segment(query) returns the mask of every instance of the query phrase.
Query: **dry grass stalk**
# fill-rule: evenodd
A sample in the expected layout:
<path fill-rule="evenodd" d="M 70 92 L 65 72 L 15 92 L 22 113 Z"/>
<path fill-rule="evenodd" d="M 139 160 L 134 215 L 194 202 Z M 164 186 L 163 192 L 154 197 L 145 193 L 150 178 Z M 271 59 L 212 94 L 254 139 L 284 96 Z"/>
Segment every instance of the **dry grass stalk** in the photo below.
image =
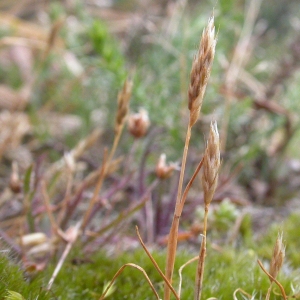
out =
<path fill-rule="evenodd" d="M 65 249 L 60 258 L 52 275 L 47 286 L 47 290 L 50 290 L 53 284 L 53 283 L 59 272 L 71 249 L 73 245 L 76 241 L 80 231 L 81 222 L 78 222 L 74 227 L 70 227 L 65 234 L 65 235 L 67 239 L 67 244 Z"/>
<path fill-rule="evenodd" d="M 205 213 L 204 218 L 204 222 L 203 237 L 199 255 L 199 259 L 196 277 L 195 292 L 194 299 L 197 300 L 201 298 L 202 285 L 204 272 L 204 266 L 206 251 L 206 239 L 207 223 L 209 206 L 213 198 L 217 184 L 218 178 L 218 173 L 220 165 L 220 147 L 219 136 L 217 127 L 217 123 L 215 121 L 211 123 L 210 132 L 208 141 L 203 160 L 203 168 L 202 183 L 204 194 Z"/>
<path fill-rule="evenodd" d="M 52 49 L 53 49 L 58 38 L 59 32 L 65 20 L 63 18 L 59 18 L 52 26 L 47 41 L 47 45 L 42 60 L 45 60 L 48 56 Z"/>
<path fill-rule="evenodd" d="M 54 163 L 47 169 L 45 177 L 48 179 L 52 178 L 56 173 L 61 171 L 64 169 L 69 168 L 68 163 L 68 162 L 72 161 L 76 164 L 77 161 L 82 154 L 94 145 L 101 135 L 102 131 L 98 129 L 95 129 L 94 131 L 85 138 L 79 141 L 79 142 L 67 155 L 67 160 L 65 156 L 60 159 Z"/>
<path fill-rule="evenodd" d="M 124 84 L 121 92 L 119 93 L 118 98 L 118 106 L 117 113 L 115 121 L 115 133 L 119 132 L 119 127 L 121 127 L 124 125 L 125 119 L 128 113 L 129 105 L 129 101 L 131 96 L 133 83 L 131 79 L 127 78 Z"/>
<path fill-rule="evenodd" d="M 192 126 L 195 124 L 199 116 L 206 87 L 209 77 L 214 57 L 216 41 L 215 36 L 214 17 L 212 16 L 209 20 L 206 28 L 204 29 L 200 43 L 198 52 L 193 62 L 191 74 L 190 85 L 188 93 L 189 99 L 188 107 L 190 111 L 189 124 L 187 130 L 185 144 L 183 153 L 182 164 L 179 181 L 175 210 L 168 240 L 166 271 L 165 275 L 170 283 L 172 280 L 173 273 L 176 254 L 179 222 L 183 207 L 182 189 L 186 162 Z M 164 291 L 164 300 L 170 300 L 170 288 L 165 284 Z"/>
<path fill-rule="evenodd" d="M 163 273 L 160 269 L 158 265 L 155 260 L 151 254 L 148 250 L 141 237 L 137 225 L 136 227 L 136 231 L 140 242 L 143 248 L 153 264 L 156 269 L 160 275 L 164 280 L 165 282 L 168 286 L 174 295 L 177 300 L 181 300 L 180 299 L 176 292 L 169 281 L 167 279 Z"/>
<path fill-rule="evenodd" d="M 117 113 L 115 121 L 115 135 L 113 145 L 108 158 L 107 164 L 108 168 L 113 157 L 120 139 L 121 135 L 124 125 L 128 112 L 129 108 L 129 103 L 131 96 L 133 83 L 131 79 L 127 78 L 125 82 L 121 91 L 118 96 L 118 106 Z"/>
<path fill-rule="evenodd" d="M 106 175 L 105 172 L 107 164 L 107 151 L 105 151 L 103 158 L 103 160 L 100 174 L 96 184 L 92 198 L 89 203 L 88 209 L 86 211 L 83 217 L 82 221 L 82 225 L 81 227 L 83 231 L 88 223 L 91 213 L 93 208 L 98 198 L 99 193 L 101 189 L 105 176 Z"/>
<path fill-rule="evenodd" d="M 275 280 L 283 264 L 284 259 L 285 255 L 285 247 L 282 240 L 283 238 L 283 233 L 279 233 L 274 247 L 270 265 L 270 269 L 269 273 Z M 275 281 L 270 277 L 269 277 L 271 283 L 267 293 L 266 300 L 269 300 L 273 281 Z"/>
<path fill-rule="evenodd" d="M 179 299 L 181 295 L 182 281 L 182 272 L 185 267 L 195 261 L 199 259 L 199 257 L 197 256 L 195 257 L 194 257 L 188 261 L 180 267 L 178 272 L 179 274 L 179 282 L 178 293 Z"/>
<path fill-rule="evenodd" d="M 270 281 L 274 282 L 278 286 L 280 290 L 284 300 L 286 300 L 289 298 L 286 295 L 285 291 L 283 287 L 280 282 L 269 273 L 264 267 L 261 261 L 258 259 L 257 261 L 260 267 L 267 276 L 269 277 Z M 268 298 L 268 295 L 267 296 Z"/>
<path fill-rule="evenodd" d="M 126 263 L 128 264 L 123 265 L 114 276 L 113 278 L 107 286 L 103 293 L 99 299 L 99 300 L 103 300 L 109 291 L 113 284 L 117 278 L 123 272 L 126 267 L 132 267 L 137 269 L 142 272 L 142 273 L 146 279 L 157 300 L 160 300 L 159 296 L 156 291 L 150 279 L 147 274 L 143 268 L 135 264 L 131 263 Z"/>

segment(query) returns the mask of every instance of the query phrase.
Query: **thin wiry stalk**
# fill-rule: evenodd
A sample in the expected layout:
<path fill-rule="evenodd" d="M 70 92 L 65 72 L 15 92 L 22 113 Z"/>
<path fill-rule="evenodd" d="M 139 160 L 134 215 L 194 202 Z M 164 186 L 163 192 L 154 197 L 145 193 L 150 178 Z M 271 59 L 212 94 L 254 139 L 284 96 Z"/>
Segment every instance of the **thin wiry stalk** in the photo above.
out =
<path fill-rule="evenodd" d="M 75 226 L 70 228 L 68 233 L 66 235 L 67 239 L 68 237 L 68 242 L 64 251 L 61 256 L 61 257 L 58 262 L 51 277 L 47 286 L 47 290 L 50 290 L 52 286 L 54 281 L 58 274 L 71 249 L 73 245 L 76 241 L 78 236 L 81 224 L 81 222 L 78 222 Z"/>
<path fill-rule="evenodd" d="M 216 122 L 212 122 L 210 128 L 210 133 L 208 141 L 203 160 L 203 168 L 202 183 L 204 194 L 204 201 L 205 207 L 204 222 L 203 237 L 199 255 L 199 259 L 197 271 L 196 275 L 196 279 L 194 299 L 197 300 L 201 299 L 201 295 L 203 283 L 204 268 L 206 251 L 206 242 L 207 224 L 209 207 L 214 195 L 217 184 L 219 168 L 220 166 L 220 148 L 219 136 Z"/>
<path fill-rule="evenodd" d="M 88 208 L 85 213 L 82 220 L 82 225 L 81 227 L 83 231 L 88 223 L 89 217 L 95 204 L 97 200 L 98 195 L 101 189 L 105 176 L 105 171 L 107 167 L 107 151 L 105 151 L 102 164 L 101 172 L 99 175 L 99 177 L 91 200 L 89 204 Z"/>
<path fill-rule="evenodd" d="M 156 299 L 160 300 L 159 296 L 154 287 L 150 279 L 144 269 L 137 265 L 132 263 L 127 263 L 120 268 L 114 276 L 110 283 L 107 286 L 105 290 L 99 299 L 100 300 L 106 299 L 105 298 L 105 296 L 108 292 L 119 275 L 123 272 L 126 267 L 132 267 L 137 269 L 142 272 L 142 273 L 146 279 L 152 290 L 156 298 Z"/>
<path fill-rule="evenodd" d="M 196 300 L 201 299 L 201 295 L 203 287 L 203 281 L 204 269 L 204 265 L 206 253 L 206 235 L 202 235 L 202 240 L 199 254 L 199 258 L 198 263 L 196 275 L 195 286 L 194 299 Z"/>
<path fill-rule="evenodd" d="M 209 19 L 207 27 L 203 31 L 198 51 L 194 59 L 190 76 L 190 84 L 188 92 L 189 101 L 188 103 L 188 107 L 190 111 L 189 122 L 187 130 L 185 143 L 182 160 L 182 164 L 178 188 L 175 210 L 171 227 L 168 240 L 166 269 L 165 274 L 169 282 L 172 283 L 173 274 L 176 255 L 179 223 L 183 208 L 182 201 L 182 191 L 185 168 L 192 127 L 196 122 L 199 116 L 207 83 L 209 78 L 214 57 L 216 41 L 215 36 L 214 18 L 213 16 Z M 164 289 L 164 300 L 170 300 L 170 289 L 166 283 Z"/>
<path fill-rule="evenodd" d="M 168 239 L 167 254 L 167 261 L 165 275 L 169 282 L 172 282 L 172 279 L 176 254 L 179 223 L 182 210 L 180 204 L 182 189 L 183 181 L 185 166 L 187 155 L 189 142 L 191 134 L 191 128 L 192 127 L 188 126 L 188 130 L 186 135 L 186 139 L 183 156 L 182 160 L 182 164 L 179 181 L 177 197 L 175 211 Z M 166 300 L 170 299 L 170 290 L 167 284 L 165 284 L 164 291 L 164 299 Z"/>
<path fill-rule="evenodd" d="M 286 300 L 289 298 L 286 295 L 285 291 L 283 287 L 280 282 L 269 273 L 264 267 L 261 261 L 259 260 L 257 260 L 258 263 L 261 268 L 265 274 L 269 277 L 270 281 L 276 283 L 280 290 L 284 300 Z"/>
<path fill-rule="evenodd" d="M 109 155 L 108 160 L 108 168 L 113 157 L 120 139 L 124 126 L 125 121 L 128 113 L 130 97 L 131 97 L 132 87 L 133 85 L 132 80 L 127 78 L 123 86 L 123 90 L 119 93 L 118 98 L 118 108 L 116 116 L 115 125 L 115 135 L 112 148 Z"/>
<path fill-rule="evenodd" d="M 179 281 L 178 294 L 179 298 L 181 296 L 182 280 L 182 271 L 186 266 L 199 259 L 199 257 L 197 256 L 195 257 L 194 257 L 188 261 L 180 267 L 178 272 L 179 274 Z"/>
<path fill-rule="evenodd" d="M 180 299 L 176 292 L 169 281 L 168 280 L 159 267 L 155 260 L 151 254 L 148 250 L 141 237 L 137 225 L 136 227 L 136 231 L 140 242 L 143 248 L 153 264 L 155 268 L 164 280 L 165 282 L 168 286 L 176 298 L 177 300 L 181 300 Z"/>

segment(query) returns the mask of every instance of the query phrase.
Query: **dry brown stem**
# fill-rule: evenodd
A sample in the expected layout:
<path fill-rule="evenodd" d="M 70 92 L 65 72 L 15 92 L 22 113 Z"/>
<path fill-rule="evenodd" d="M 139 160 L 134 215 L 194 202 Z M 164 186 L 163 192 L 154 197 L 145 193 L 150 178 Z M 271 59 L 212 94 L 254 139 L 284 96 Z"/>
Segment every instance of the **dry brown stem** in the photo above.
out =
<path fill-rule="evenodd" d="M 136 227 L 136 231 L 140 242 L 143 248 L 153 264 L 156 269 L 160 275 L 164 280 L 165 282 L 168 286 L 174 295 L 177 300 L 181 300 L 180 299 L 176 292 L 169 281 L 168 280 L 159 267 L 155 260 L 151 254 L 148 250 L 141 237 L 137 225 Z"/>
<path fill-rule="evenodd" d="M 261 261 L 258 259 L 257 261 L 259 265 L 265 274 L 269 277 L 270 281 L 276 283 L 280 290 L 284 300 L 286 300 L 289 298 L 286 295 L 285 291 L 283 287 L 280 283 L 280 282 L 276 280 L 277 279 L 273 277 L 264 267 Z"/>
<path fill-rule="evenodd" d="M 88 208 L 85 213 L 82 220 L 82 227 L 81 225 L 82 230 L 84 230 L 89 220 L 90 215 L 94 206 L 96 202 L 100 191 L 106 174 L 105 175 L 105 171 L 107 166 L 107 151 L 105 151 L 103 158 L 103 160 L 100 174 L 95 188 L 94 191 L 92 198 L 89 204 Z"/>
<path fill-rule="evenodd" d="M 198 266 L 196 276 L 195 290 L 194 299 L 196 300 L 201 299 L 201 295 L 203 283 L 204 268 L 206 251 L 206 237 L 208 214 L 209 206 L 211 202 L 214 195 L 217 184 L 218 179 L 218 175 L 220 164 L 220 148 L 219 136 L 217 127 L 217 123 L 215 121 L 211 123 L 209 137 L 203 160 L 203 168 L 202 183 L 204 194 L 204 201 L 205 207 L 204 222 L 203 237 L 200 250 L 199 257 Z"/>
<path fill-rule="evenodd" d="M 185 167 L 188 149 L 190 139 L 191 135 L 191 128 L 192 127 L 188 126 L 182 161 L 182 164 L 180 174 L 176 203 L 174 215 L 168 238 L 167 254 L 167 258 L 166 269 L 165 274 L 169 282 L 172 282 L 172 278 L 173 274 L 175 261 L 177 245 L 179 222 L 183 207 L 181 204 L 181 198 L 183 182 Z M 170 300 L 170 291 L 169 287 L 165 283 L 164 292 L 164 300 Z"/>
<path fill-rule="evenodd" d="M 52 286 L 54 281 L 58 274 L 71 249 L 73 245 L 77 239 L 80 229 L 81 224 L 79 221 L 74 227 L 70 227 L 68 230 L 65 235 L 68 239 L 68 242 L 64 251 L 56 266 L 54 271 L 49 282 L 47 286 L 47 290 L 50 290 Z"/>
<path fill-rule="evenodd" d="M 120 268 L 114 276 L 113 278 L 99 299 L 100 300 L 106 299 L 105 298 L 105 296 L 108 292 L 119 275 L 123 272 L 126 267 L 132 267 L 137 269 L 142 272 L 147 281 L 151 288 L 156 298 L 157 299 L 159 300 L 160 299 L 150 279 L 144 269 L 137 265 L 132 263 L 127 263 Z"/>
<path fill-rule="evenodd" d="M 115 122 L 115 135 L 112 148 L 109 155 L 107 162 L 107 166 L 108 168 L 113 157 L 120 139 L 123 129 L 126 117 L 128 113 L 129 107 L 129 101 L 131 96 L 133 83 L 131 79 L 127 78 L 123 86 L 123 89 L 119 92 L 118 99 L 118 107 Z"/>
<path fill-rule="evenodd" d="M 204 29 L 200 43 L 198 52 L 196 55 L 192 65 L 190 85 L 188 93 L 189 99 L 188 107 L 190 111 L 190 115 L 189 124 L 187 130 L 185 143 L 182 160 L 182 164 L 179 181 L 178 188 L 175 210 L 171 227 L 168 239 L 167 255 L 167 259 L 165 275 L 170 283 L 172 282 L 177 246 L 179 222 L 183 207 L 182 189 L 186 162 L 192 127 L 196 122 L 199 116 L 206 87 L 209 78 L 215 51 L 216 40 L 215 38 L 214 17 L 212 16 L 209 20 L 206 28 Z M 165 284 L 164 291 L 164 300 L 170 300 L 170 288 Z"/>
<path fill-rule="evenodd" d="M 206 235 L 202 235 L 202 240 L 199 255 L 198 265 L 197 268 L 195 284 L 195 288 L 194 299 L 197 300 L 201 298 L 201 294 L 203 286 L 204 265 L 205 261 L 206 251 Z"/>

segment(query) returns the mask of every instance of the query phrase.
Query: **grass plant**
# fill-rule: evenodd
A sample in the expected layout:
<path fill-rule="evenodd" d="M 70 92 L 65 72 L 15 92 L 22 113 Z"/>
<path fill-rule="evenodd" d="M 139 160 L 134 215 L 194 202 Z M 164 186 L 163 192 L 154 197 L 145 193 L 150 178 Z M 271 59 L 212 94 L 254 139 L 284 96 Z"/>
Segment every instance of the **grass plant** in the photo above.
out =
<path fill-rule="evenodd" d="M 83 2 L 68 8 L 57 2 L 50 4 L 48 33 L 19 18 L 2 15 L 10 30 L 1 31 L 0 50 L 0 127 L 1 190 L 0 197 L 0 299 L 121 299 L 125 297 L 135 299 L 183 299 L 279 299 L 299 296 L 298 273 L 293 271 L 299 266 L 297 229 L 298 215 L 292 216 L 284 232 L 287 242 L 279 234 L 272 254 L 270 250 L 279 229 L 273 229 L 258 245 L 253 237 L 247 206 L 252 199 L 269 204 L 280 200 L 279 191 L 287 198 L 293 195 L 285 192 L 292 186 L 297 186 L 297 162 L 286 159 L 297 131 L 296 102 L 277 102 L 278 94 L 297 72 L 299 38 L 292 38 L 288 49 L 273 73 L 255 75 L 255 67 L 259 68 L 253 45 L 260 44 L 259 0 L 251 0 L 243 13 L 240 9 L 230 18 L 235 0 L 221 2 L 215 13 L 220 19 L 220 50 L 215 53 L 216 39 L 213 15 L 208 21 L 192 64 L 189 86 L 185 80 L 188 61 L 192 56 L 188 39 L 205 23 L 202 18 L 184 19 L 183 12 L 193 7 L 181 0 L 167 13 L 161 3 L 156 6 L 166 15 L 162 27 L 169 28 L 158 37 L 150 20 L 144 30 L 152 29 L 141 39 L 145 44 L 129 55 L 131 60 L 139 59 L 134 75 L 127 77 L 125 57 L 110 32 L 111 28 L 87 14 Z M 118 247 L 133 247 L 134 242 L 139 242 L 143 249 L 117 255 Z M 209 132 L 206 147 L 201 151 L 195 135 Z M 225 115 L 220 137 L 215 120 L 211 122 L 213 107 L 217 119 Z M 282 185 L 282 172 L 296 170 L 291 184 L 285 175 L 286 185 Z M 232 37 L 231 27 L 239 23 L 245 17 L 243 30 Z M 130 52 L 136 41 L 122 38 L 122 45 Z M 167 163 L 166 152 L 170 161 L 179 156 L 184 141 L 181 163 Z M 167 249 L 158 253 L 149 249 L 154 243 Z M 15 60 L 4 64 L 8 52 Z M 26 28 L 26 41 L 18 36 Z M 215 55 L 218 62 L 214 73 L 212 66 Z M 21 52 L 30 59 L 17 60 Z M 132 108 L 140 113 L 130 114 L 129 99 Z M 206 90 L 209 97 L 212 101 L 203 101 Z M 224 166 L 219 176 L 221 160 L 220 148 Z M 196 180 L 200 181 L 203 193 L 197 188 Z M 289 92 L 290 98 L 295 99 L 297 92 Z M 194 212 L 201 210 L 199 222 Z M 212 71 L 211 87 L 206 88 Z M 182 124 L 188 128 L 184 134 L 181 130 Z M 233 193 L 242 190 L 244 196 Z M 124 130 L 128 119 L 128 133 Z M 222 103 L 227 98 L 227 109 Z M 111 116 L 116 106 L 116 117 Z M 277 139 L 278 131 L 284 135 Z M 132 233 L 136 224 L 136 236 Z M 265 144 L 271 138 L 270 146 Z M 234 50 L 235 38 L 238 42 Z"/>

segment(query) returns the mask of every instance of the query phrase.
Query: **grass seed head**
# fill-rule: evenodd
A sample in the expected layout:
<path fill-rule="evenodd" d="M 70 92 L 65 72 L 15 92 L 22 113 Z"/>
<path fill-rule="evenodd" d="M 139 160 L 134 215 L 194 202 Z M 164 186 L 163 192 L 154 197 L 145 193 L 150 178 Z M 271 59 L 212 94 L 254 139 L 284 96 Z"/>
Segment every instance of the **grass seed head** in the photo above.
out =
<path fill-rule="evenodd" d="M 132 80 L 127 78 L 123 86 L 123 89 L 119 92 L 118 99 L 118 108 L 115 123 L 115 131 L 117 132 L 121 126 L 123 126 L 126 117 L 128 113 L 129 101 L 131 96 L 133 83 Z"/>
<path fill-rule="evenodd" d="M 203 168 L 202 183 L 204 194 L 204 199 L 205 205 L 209 205 L 213 197 L 217 184 L 218 178 L 218 174 L 220 163 L 219 135 L 216 121 L 211 123 L 209 137 L 206 148 L 203 161 Z"/>
<path fill-rule="evenodd" d="M 283 264 L 284 259 L 285 255 L 285 247 L 282 240 L 283 240 L 283 234 L 281 233 L 279 233 L 273 250 L 273 253 L 270 265 L 270 273 L 272 276 L 272 277 L 276 278 Z"/>
<path fill-rule="evenodd" d="M 214 18 L 213 16 L 209 19 L 207 27 L 203 31 L 198 51 L 194 59 L 190 76 L 190 84 L 188 92 L 188 96 L 189 100 L 188 107 L 190 111 L 190 126 L 193 126 L 196 122 L 199 116 L 207 83 L 209 78 L 214 57 L 216 43 L 214 22 Z"/>

